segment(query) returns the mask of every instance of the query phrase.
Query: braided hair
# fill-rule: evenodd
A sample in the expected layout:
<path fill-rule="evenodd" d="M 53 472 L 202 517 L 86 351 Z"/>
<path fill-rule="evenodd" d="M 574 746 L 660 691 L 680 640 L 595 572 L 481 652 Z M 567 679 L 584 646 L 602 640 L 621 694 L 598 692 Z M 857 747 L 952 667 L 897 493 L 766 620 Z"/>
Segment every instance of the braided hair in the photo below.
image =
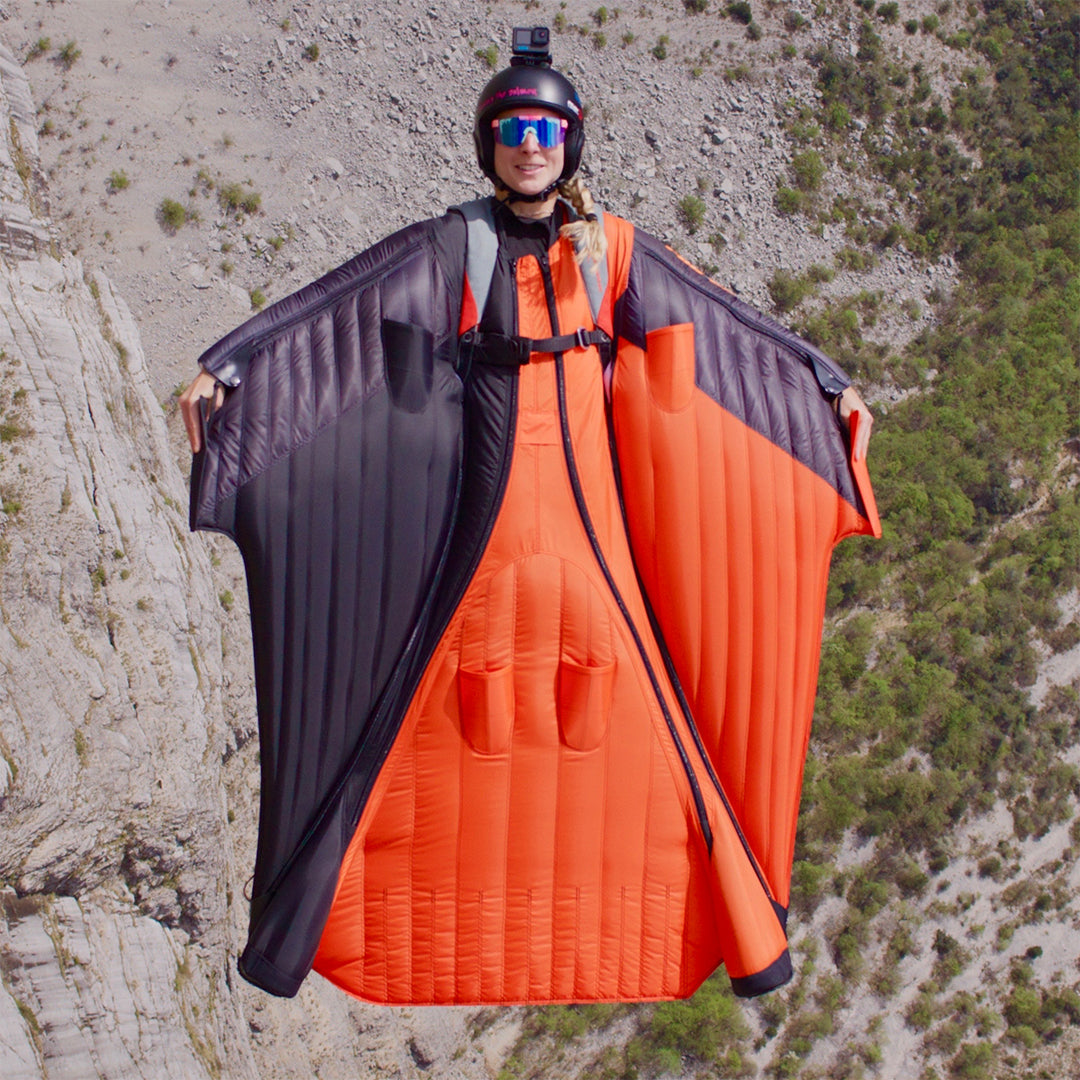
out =
<path fill-rule="evenodd" d="M 584 181 L 577 176 L 560 183 L 558 189 L 559 195 L 569 204 L 578 217 L 560 227 L 560 235 L 570 239 L 575 247 L 577 261 L 580 264 L 589 259 L 599 263 L 607 251 L 607 238 L 601 222 L 595 211 L 593 198 Z"/>

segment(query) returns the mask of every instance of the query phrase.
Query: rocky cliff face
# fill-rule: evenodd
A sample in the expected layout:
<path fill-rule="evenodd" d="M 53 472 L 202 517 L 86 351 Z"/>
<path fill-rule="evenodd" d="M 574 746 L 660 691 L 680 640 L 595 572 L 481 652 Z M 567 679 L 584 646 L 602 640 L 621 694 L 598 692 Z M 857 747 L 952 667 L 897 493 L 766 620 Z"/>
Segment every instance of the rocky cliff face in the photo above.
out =
<path fill-rule="evenodd" d="M 167 441 L 160 405 L 149 390 L 138 333 L 129 312 L 105 278 L 86 276 L 79 260 L 52 252 L 37 161 L 34 110 L 22 71 L 5 48 L 0 53 L 0 244 L 6 257 L 0 272 L 0 796 L 0 1058 L 5 1076 L 192 1076 L 212 1068 L 240 1020 L 226 993 L 226 906 L 230 859 L 221 771 L 229 740 L 210 688 L 220 684 L 221 628 L 199 614 L 214 607 L 208 558 L 186 533 L 184 487 Z"/>

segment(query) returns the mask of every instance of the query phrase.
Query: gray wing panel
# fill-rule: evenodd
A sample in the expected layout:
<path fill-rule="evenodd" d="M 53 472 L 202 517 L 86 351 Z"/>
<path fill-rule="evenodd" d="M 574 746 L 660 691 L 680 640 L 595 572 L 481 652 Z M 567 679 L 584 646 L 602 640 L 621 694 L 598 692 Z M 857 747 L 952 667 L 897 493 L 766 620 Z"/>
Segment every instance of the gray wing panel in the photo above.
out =
<path fill-rule="evenodd" d="M 307 288 L 305 302 L 283 301 L 274 318 L 248 326 L 232 343 L 245 354 L 242 377 L 208 425 L 201 469 L 193 477 L 194 524 L 225 531 L 235 539 L 244 558 L 250 598 L 260 736 L 261 786 L 259 840 L 254 879 L 251 934 L 241 970 L 272 993 L 295 994 L 315 955 L 353 820 L 394 736 L 405 702 L 397 699 L 415 654 L 454 520 L 461 463 L 463 390 L 454 369 L 459 296 L 436 258 L 429 230 L 409 230 L 381 246 L 382 258 L 352 276 L 337 274 L 335 288 Z M 228 350 L 212 354 L 210 362 L 231 365 Z"/>

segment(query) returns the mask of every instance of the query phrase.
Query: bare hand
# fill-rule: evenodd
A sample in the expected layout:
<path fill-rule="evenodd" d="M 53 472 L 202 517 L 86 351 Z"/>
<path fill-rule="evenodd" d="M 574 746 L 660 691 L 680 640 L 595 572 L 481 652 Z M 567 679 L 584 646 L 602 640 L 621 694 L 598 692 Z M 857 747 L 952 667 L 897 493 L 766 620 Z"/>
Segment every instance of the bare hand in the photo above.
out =
<path fill-rule="evenodd" d="M 873 417 L 868 407 L 853 386 L 849 385 L 839 397 L 838 408 L 838 416 L 844 426 L 850 432 L 852 414 L 859 413 L 859 419 L 856 434 L 856 441 L 852 449 L 852 459 L 857 461 L 866 457 L 873 421 Z"/>
<path fill-rule="evenodd" d="M 214 376 L 202 370 L 180 396 L 179 401 L 192 452 L 197 454 L 201 448 L 201 421 L 200 410 L 201 400 L 212 399 L 215 407 L 219 407 L 223 399 L 223 389 Z"/>

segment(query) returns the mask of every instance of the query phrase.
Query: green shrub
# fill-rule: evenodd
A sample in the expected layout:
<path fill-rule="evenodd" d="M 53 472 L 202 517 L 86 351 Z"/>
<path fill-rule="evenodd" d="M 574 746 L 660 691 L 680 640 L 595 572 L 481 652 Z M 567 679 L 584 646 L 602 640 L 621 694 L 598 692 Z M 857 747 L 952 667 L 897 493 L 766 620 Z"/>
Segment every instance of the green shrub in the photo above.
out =
<path fill-rule="evenodd" d="M 652 55 L 658 60 L 663 60 L 667 58 L 668 54 L 667 46 L 670 40 L 669 35 L 662 34 L 655 45 L 650 49 Z"/>
<path fill-rule="evenodd" d="M 682 1072 L 682 1057 L 711 1065 L 732 1054 L 741 1055 L 743 1044 L 750 1033 L 739 1004 L 731 992 L 729 982 L 715 975 L 707 980 L 692 997 L 685 1001 L 663 1002 L 655 1006 L 641 1029 L 642 1045 L 637 1056 L 639 1063 L 651 1072 Z"/>
<path fill-rule="evenodd" d="M 157 216 L 160 224 L 167 232 L 174 233 L 186 224 L 190 217 L 188 209 L 178 202 L 169 198 L 164 198 L 159 205 Z"/>
<path fill-rule="evenodd" d="M 744 0 L 735 0 L 735 2 L 728 4 L 727 11 L 728 16 L 747 25 L 753 21 L 753 16 L 750 4 Z"/>
<path fill-rule="evenodd" d="M 684 225 L 691 234 L 695 233 L 704 221 L 707 209 L 707 203 L 698 195 L 691 194 L 682 198 L 677 206 L 680 219 Z"/>
<path fill-rule="evenodd" d="M 32 61 L 37 59 L 46 54 L 51 47 L 51 40 L 48 36 L 43 36 L 30 46 L 26 57 L 27 61 Z"/>
<path fill-rule="evenodd" d="M 112 171 L 107 181 L 107 187 L 110 192 L 117 192 L 126 189 L 130 184 L 130 180 L 124 171 L 118 169 Z"/>
<path fill-rule="evenodd" d="M 804 196 L 794 189 L 784 186 L 780 186 L 775 197 L 775 203 L 779 212 L 788 215 L 801 211 L 803 207 Z"/>
<path fill-rule="evenodd" d="M 475 54 L 477 58 L 483 61 L 489 69 L 495 70 L 498 65 L 498 49 L 494 44 L 490 44 L 486 48 L 477 50 Z"/>
<path fill-rule="evenodd" d="M 253 215 L 258 212 L 261 206 L 261 195 L 253 190 L 246 190 L 243 184 L 233 182 L 218 185 L 217 191 L 218 203 L 226 213 Z"/>
<path fill-rule="evenodd" d="M 797 276 L 782 268 L 776 271 L 768 282 L 768 288 L 776 310 L 781 313 L 786 313 L 791 311 L 801 303 L 812 291 L 812 284 L 805 279 Z"/>
<path fill-rule="evenodd" d="M 82 55 L 81 51 L 74 40 L 70 40 L 61 47 L 58 53 L 58 61 L 65 71 L 69 71 Z"/>
<path fill-rule="evenodd" d="M 826 171 L 826 165 L 817 151 L 810 149 L 794 155 L 792 161 L 792 167 L 795 177 L 797 187 L 804 192 L 813 192 L 818 189 Z"/>
<path fill-rule="evenodd" d="M 984 1041 L 964 1044 L 950 1064 L 950 1076 L 956 1080 L 991 1080 L 996 1059 L 996 1051 L 991 1043 Z"/>

